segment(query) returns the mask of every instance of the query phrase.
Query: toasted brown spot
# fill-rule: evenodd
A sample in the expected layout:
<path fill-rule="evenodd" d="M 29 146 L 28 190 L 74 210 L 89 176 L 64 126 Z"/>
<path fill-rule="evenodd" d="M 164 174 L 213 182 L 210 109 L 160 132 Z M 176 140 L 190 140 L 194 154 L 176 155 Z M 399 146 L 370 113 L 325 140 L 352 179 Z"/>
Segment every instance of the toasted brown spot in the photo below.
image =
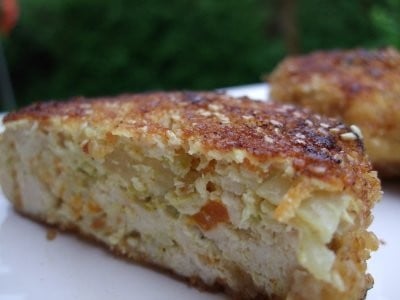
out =
<path fill-rule="evenodd" d="M 77 196 L 70 201 L 70 205 L 72 210 L 78 218 L 80 216 L 82 209 L 83 205 L 83 201 L 82 201 L 81 197 Z"/>
<path fill-rule="evenodd" d="M 111 144 L 115 144 L 118 138 L 118 137 L 114 135 L 110 132 L 107 132 L 105 137 L 107 142 Z"/>
<path fill-rule="evenodd" d="M 206 190 L 209 192 L 212 192 L 216 190 L 216 187 L 214 183 L 212 182 L 208 182 L 206 186 Z"/>
<path fill-rule="evenodd" d="M 95 218 L 93 221 L 92 220 L 91 227 L 96 230 L 104 228 L 104 227 L 106 223 L 105 218 L 103 216 Z"/>
<path fill-rule="evenodd" d="M 88 202 L 88 208 L 91 213 L 99 213 L 103 211 L 99 204 L 96 202 L 92 200 Z"/>
<path fill-rule="evenodd" d="M 224 204 L 220 202 L 216 201 L 208 201 L 200 210 L 199 212 L 192 216 L 193 220 L 205 231 L 212 229 L 220 223 L 228 223 L 230 220 L 228 212 Z"/>
<path fill-rule="evenodd" d="M 82 145 L 81 147 L 83 152 L 87 154 L 89 154 L 89 141 L 85 141 Z"/>

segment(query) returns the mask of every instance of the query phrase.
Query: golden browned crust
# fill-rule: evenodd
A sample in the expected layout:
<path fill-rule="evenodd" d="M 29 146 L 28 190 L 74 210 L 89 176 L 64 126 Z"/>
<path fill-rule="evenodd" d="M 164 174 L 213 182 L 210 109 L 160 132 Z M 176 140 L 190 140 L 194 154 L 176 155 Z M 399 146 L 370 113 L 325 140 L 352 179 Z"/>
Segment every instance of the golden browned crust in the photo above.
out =
<path fill-rule="evenodd" d="M 374 164 L 383 175 L 393 176 L 398 175 L 400 171 L 394 172 L 390 165 L 394 163 L 400 163 L 400 154 L 396 148 L 391 153 L 389 148 L 394 148 L 394 142 L 398 148 L 400 146 L 400 53 L 392 48 L 369 50 L 361 49 L 347 50 L 321 51 L 302 56 L 286 58 L 269 77 L 272 99 L 284 103 L 292 103 L 310 108 L 317 112 L 334 117 L 340 117 L 348 124 L 357 124 L 363 130 L 367 151 Z"/>
<path fill-rule="evenodd" d="M 184 138 L 200 141 L 205 148 L 225 152 L 241 149 L 253 159 L 260 162 L 273 158 L 294 159 L 294 166 L 299 173 L 327 180 L 340 179 L 350 186 L 363 174 L 370 170 L 370 165 L 364 156 L 363 144 L 359 137 L 347 127 L 333 119 L 324 118 L 293 106 L 253 101 L 247 98 L 234 98 L 218 93 L 175 92 L 177 93 L 154 93 L 135 95 L 123 95 L 118 97 L 91 99 L 77 98 L 67 102 L 54 102 L 34 104 L 17 112 L 8 114 L 5 118 L 4 123 L 26 118 L 45 122 L 50 118 L 63 118 L 66 123 L 77 121 L 94 124 L 98 123 L 109 130 L 117 128 L 127 132 L 136 132 L 144 129 L 148 132 L 160 133 L 165 136 L 171 124 L 162 124 L 161 120 L 167 115 L 173 116 L 170 122 L 179 123 Z"/>

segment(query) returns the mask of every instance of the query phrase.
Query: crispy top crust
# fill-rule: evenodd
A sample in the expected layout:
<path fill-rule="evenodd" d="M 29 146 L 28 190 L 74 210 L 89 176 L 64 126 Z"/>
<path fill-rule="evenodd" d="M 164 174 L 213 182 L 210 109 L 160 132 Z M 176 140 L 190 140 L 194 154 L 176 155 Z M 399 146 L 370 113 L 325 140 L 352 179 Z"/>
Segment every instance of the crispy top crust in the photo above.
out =
<path fill-rule="evenodd" d="M 350 100 L 360 94 L 376 91 L 386 93 L 387 91 L 400 93 L 400 86 L 398 83 L 400 80 L 400 53 L 393 48 L 383 48 L 385 49 L 373 50 L 358 49 L 348 50 L 319 51 L 304 56 L 292 57 L 286 58 L 272 75 L 270 80 L 273 81 L 280 77 L 284 76 L 290 78 L 291 82 L 300 84 L 309 81 L 313 76 L 317 75 L 339 86 L 343 92 L 345 97 Z"/>
<path fill-rule="evenodd" d="M 233 98 L 221 93 L 169 92 L 132 95 L 122 95 L 117 97 L 92 99 L 76 98 L 66 102 L 39 103 L 9 114 L 5 118 L 5 124 L 24 119 L 48 123 L 55 119 L 62 120 L 64 127 L 75 121 L 90 124 L 96 128 L 102 128 L 112 134 L 126 132 L 131 136 L 144 131 L 148 134 L 158 134 L 168 139 L 173 134 L 179 136 L 188 148 L 188 141 L 199 142 L 205 151 L 216 151 L 221 154 L 241 150 L 244 157 L 244 162 L 262 163 L 268 160 L 275 159 L 291 162 L 295 170 L 300 174 L 327 180 L 339 180 L 346 185 L 353 185 L 357 180 L 372 169 L 365 156 L 362 141 L 356 128 L 349 128 L 334 119 L 324 118 L 293 106 L 253 101 L 247 98 Z"/>

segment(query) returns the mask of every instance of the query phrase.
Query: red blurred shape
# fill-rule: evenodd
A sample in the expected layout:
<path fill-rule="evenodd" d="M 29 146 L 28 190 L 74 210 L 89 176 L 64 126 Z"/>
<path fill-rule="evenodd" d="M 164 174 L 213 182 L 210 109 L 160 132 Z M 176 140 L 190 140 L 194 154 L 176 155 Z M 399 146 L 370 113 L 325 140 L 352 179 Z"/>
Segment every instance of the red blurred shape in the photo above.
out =
<path fill-rule="evenodd" d="M 17 0 L 0 0 L 0 32 L 4 34 L 8 34 L 13 28 L 16 24 L 19 16 L 19 9 L 18 5 Z"/>

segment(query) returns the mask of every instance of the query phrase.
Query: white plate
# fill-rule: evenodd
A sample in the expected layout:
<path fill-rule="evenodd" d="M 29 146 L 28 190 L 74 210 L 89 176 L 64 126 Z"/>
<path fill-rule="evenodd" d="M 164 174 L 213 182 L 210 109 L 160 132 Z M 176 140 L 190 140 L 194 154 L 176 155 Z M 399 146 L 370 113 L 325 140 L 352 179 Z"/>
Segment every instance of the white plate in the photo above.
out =
<path fill-rule="evenodd" d="M 46 240 L 46 228 L 20 216 L 13 211 L 0 190 L 0 300 L 18 300 L 27 299 L 31 300 L 76 299 L 181 299 L 226 299 L 224 295 L 201 292 L 175 279 L 158 272 L 115 257 L 100 247 L 79 239 L 70 234 L 58 234 L 56 239 L 52 241 Z M 398 274 L 400 267 L 400 182 L 385 183 L 383 187 L 385 193 L 383 199 L 375 208 L 375 219 L 371 228 L 385 243 L 369 262 L 369 270 L 375 278 L 375 286 L 368 294 L 367 300 L 381 300 L 398 299 Z M 267 89 L 264 84 L 253 85 L 223 89 L 235 96 L 248 95 L 257 99 L 266 99 Z"/>

